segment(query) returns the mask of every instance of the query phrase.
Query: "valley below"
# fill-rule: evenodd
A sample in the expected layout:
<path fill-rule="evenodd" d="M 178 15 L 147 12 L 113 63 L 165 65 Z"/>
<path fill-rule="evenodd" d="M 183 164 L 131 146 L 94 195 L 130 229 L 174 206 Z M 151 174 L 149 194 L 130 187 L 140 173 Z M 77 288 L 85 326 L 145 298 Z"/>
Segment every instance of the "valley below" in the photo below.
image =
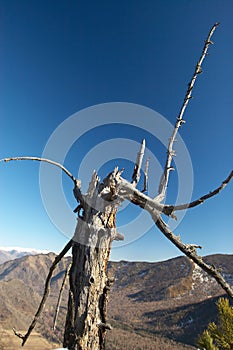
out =
<path fill-rule="evenodd" d="M 185 350 L 197 349 L 196 343 L 198 337 L 210 321 L 216 320 L 216 301 L 218 297 L 224 295 L 224 291 L 218 286 L 216 282 L 185 257 L 178 257 L 166 261 L 153 263 L 143 262 L 110 262 L 108 268 L 108 275 L 116 277 L 109 294 L 108 313 L 108 322 L 114 328 L 107 333 L 106 350 L 170 350 L 174 349 Z M 13 334 L 12 327 L 24 334 L 29 326 L 39 305 L 43 293 L 44 283 L 50 266 L 55 257 L 54 253 L 47 254 L 26 255 L 19 258 L 6 261 L 0 265 L 0 350 L 22 349 L 20 339 Z M 70 261 L 70 257 L 66 257 L 59 263 L 51 281 L 51 291 L 44 310 L 34 332 L 28 341 L 24 348 L 34 350 L 47 350 L 61 347 L 68 299 L 68 280 L 65 286 L 59 313 L 56 330 L 53 331 L 53 319 L 59 292 L 66 269 Z M 233 255 L 214 255 L 203 258 L 220 269 L 229 283 L 233 285 Z"/>

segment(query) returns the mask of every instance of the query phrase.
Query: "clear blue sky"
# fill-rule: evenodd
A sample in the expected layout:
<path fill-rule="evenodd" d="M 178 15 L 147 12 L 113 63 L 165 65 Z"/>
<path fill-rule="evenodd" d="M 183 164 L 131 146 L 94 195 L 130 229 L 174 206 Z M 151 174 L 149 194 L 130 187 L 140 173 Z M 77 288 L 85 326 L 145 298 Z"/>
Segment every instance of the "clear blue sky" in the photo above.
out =
<path fill-rule="evenodd" d="M 71 115 L 91 106 L 111 102 L 121 102 L 141 105 L 157 111 L 173 124 L 208 32 L 213 24 L 218 21 L 220 25 L 213 37 L 214 45 L 210 47 L 210 53 L 203 65 L 204 73 L 200 75 L 194 90 L 194 97 L 187 110 L 185 118 L 187 122 L 180 132 L 190 154 L 194 173 L 193 199 L 198 197 L 219 185 L 232 169 L 233 129 L 233 2 L 229 0 L 163 1 L 122 0 L 116 1 L 54 1 L 0 0 L 0 90 L 0 116 L 1 120 L 0 143 L 0 158 L 22 155 L 41 156 L 48 139 L 56 128 Z M 21 246 L 59 251 L 69 239 L 57 229 L 47 214 L 40 195 L 39 176 L 39 165 L 29 162 L 0 164 L 0 196 L 1 200 L 0 229 L 0 246 Z M 219 196 L 188 212 L 175 231 L 187 243 L 198 243 L 204 247 L 202 254 L 233 253 L 232 210 L 232 183 Z M 165 149 L 156 143 L 151 135 L 138 128 L 112 125 L 90 131 L 77 140 L 65 160 L 65 165 L 76 175 L 79 164 L 88 152 L 108 139 L 123 138 L 138 142 L 145 136 L 148 142 L 147 153 L 155 154 L 160 164 L 164 165 Z M 112 259 L 157 261 L 179 255 L 179 251 L 155 228 L 151 228 L 147 233 L 136 223 L 129 233 L 125 227 L 125 236 L 142 232 L 142 237 L 129 244 L 113 249 Z M 119 162 L 108 161 L 100 170 L 101 176 L 116 164 L 127 166 L 125 177 L 130 175 L 132 162 L 120 159 Z M 129 208 L 121 211 L 119 223 L 126 226 L 138 213 L 138 208 Z M 72 196 L 72 183 L 64 178 L 63 184 L 71 214 L 76 204 Z M 168 202 L 175 197 L 176 175 L 172 174 Z M 150 186 L 158 182 L 158 175 L 150 169 Z M 84 182 L 89 180 L 90 173 L 84 169 Z"/>

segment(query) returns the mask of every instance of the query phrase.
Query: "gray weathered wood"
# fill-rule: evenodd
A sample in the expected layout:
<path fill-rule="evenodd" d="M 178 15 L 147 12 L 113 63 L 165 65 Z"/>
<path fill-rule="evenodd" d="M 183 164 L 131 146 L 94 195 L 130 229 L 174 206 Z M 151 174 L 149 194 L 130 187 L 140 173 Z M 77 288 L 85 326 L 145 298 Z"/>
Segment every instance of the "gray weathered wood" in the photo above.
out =
<path fill-rule="evenodd" d="M 116 230 L 116 223 L 115 219 L 118 206 L 120 202 L 116 198 L 117 194 L 116 190 L 115 181 L 119 176 L 119 172 L 117 169 L 111 174 L 100 184 L 96 173 L 93 174 L 82 210 L 82 217 L 79 216 L 77 225 L 73 239 L 72 257 L 73 259 L 70 275 L 70 287 L 68 307 L 63 346 L 71 350 L 92 349 L 99 350 L 104 349 L 104 343 L 106 330 L 111 328 L 107 321 L 106 315 L 107 297 L 111 282 L 108 278 L 107 273 L 107 268 L 110 252 L 112 240 L 117 237 Z"/>

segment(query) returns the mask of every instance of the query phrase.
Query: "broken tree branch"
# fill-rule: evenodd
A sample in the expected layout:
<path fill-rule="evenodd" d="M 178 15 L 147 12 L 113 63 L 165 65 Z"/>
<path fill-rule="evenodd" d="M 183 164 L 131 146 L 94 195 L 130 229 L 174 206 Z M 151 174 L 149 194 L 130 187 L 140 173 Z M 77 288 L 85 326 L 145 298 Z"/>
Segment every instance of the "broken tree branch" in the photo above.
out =
<path fill-rule="evenodd" d="M 62 296 L 63 291 L 65 286 L 66 280 L 68 276 L 72 265 L 72 261 L 71 261 L 68 266 L 65 272 L 64 276 L 60 290 L 58 299 L 56 307 L 55 312 L 53 323 L 53 330 L 57 329 L 56 328 L 58 315 L 60 308 L 60 307 Z"/>
<path fill-rule="evenodd" d="M 134 185 L 128 182 L 128 181 L 121 177 L 118 178 L 120 179 L 116 179 L 117 185 L 119 188 L 119 196 L 123 198 L 121 199 L 126 199 L 139 206 L 144 209 L 146 207 L 144 206 L 149 206 L 154 209 L 159 210 L 157 211 L 163 212 L 164 206 L 164 205 L 151 198 L 140 191 L 133 186 Z"/>
<path fill-rule="evenodd" d="M 201 247 L 194 244 L 185 244 L 181 241 L 180 236 L 176 236 L 169 228 L 158 213 L 152 212 L 151 214 L 152 218 L 156 225 L 163 234 L 182 252 L 190 259 L 215 279 L 218 284 L 224 289 L 229 296 L 233 299 L 233 291 L 230 286 L 225 280 L 217 268 L 204 262 L 201 256 L 197 256 L 196 249 Z"/>
<path fill-rule="evenodd" d="M 231 171 L 231 172 L 228 176 L 222 183 L 221 185 L 214 190 L 205 195 L 204 195 L 198 199 L 193 201 L 189 203 L 174 206 L 170 205 L 165 205 L 163 211 L 164 214 L 169 215 L 176 211 L 181 210 L 187 209 L 188 208 L 192 208 L 203 203 L 206 200 L 216 195 L 227 186 L 227 185 L 231 180 L 233 177 L 233 171 Z"/>
<path fill-rule="evenodd" d="M 174 155 L 175 157 L 175 152 L 173 149 L 173 145 L 175 141 L 178 131 L 181 125 L 185 123 L 183 116 L 189 102 L 192 97 L 192 91 L 197 77 L 202 71 L 201 67 L 204 60 L 207 54 L 208 50 L 210 44 L 212 44 L 211 39 L 212 36 L 219 23 L 215 23 L 211 29 L 205 42 L 201 56 L 195 68 L 195 70 L 191 80 L 188 86 L 185 97 L 178 116 L 175 125 L 173 132 L 170 138 L 167 150 L 167 157 L 165 165 L 163 174 L 162 174 L 156 199 L 160 202 L 165 198 L 169 177 L 170 171 L 174 169 L 171 165 Z"/>
<path fill-rule="evenodd" d="M 68 175 L 69 179 L 70 177 L 74 184 L 74 190 L 73 190 L 75 197 L 80 203 L 80 207 L 83 207 L 84 199 L 81 192 L 81 181 L 77 179 L 61 164 L 57 162 L 53 161 L 49 159 L 36 157 L 24 156 L 20 156 L 22 157 L 12 157 L 8 158 L 0 159 L 0 163 L 1 162 L 18 161 L 25 160 L 35 161 L 44 162 L 51 164 L 58 167 Z M 74 211 L 74 212 L 78 211 L 79 207 L 79 205 Z"/>
<path fill-rule="evenodd" d="M 49 159 L 36 157 L 24 156 L 20 157 L 13 157 L 1 159 L 0 162 L 19 161 L 23 160 L 27 160 L 43 162 L 49 163 L 58 167 L 68 175 L 75 184 L 77 183 L 77 179 L 62 165 L 60 163 L 53 161 Z"/>
<path fill-rule="evenodd" d="M 119 177 L 118 179 L 115 179 L 117 183 L 117 187 L 119 188 L 119 192 L 118 193 L 122 200 L 126 199 L 133 203 L 134 204 L 139 206 L 143 209 L 149 210 L 153 210 L 154 209 L 176 220 L 176 216 L 170 210 L 169 214 L 168 211 L 164 211 L 164 205 L 160 203 L 155 199 L 150 198 L 150 197 L 136 189 L 133 185 L 123 178 Z"/>
<path fill-rule="evenodd" d="M 140 151 L 138 153 L 136 161 L 134 168 L 134 171 L 132 177 L 132 185 L 136 187 L 140 179 L 140 173 L 145 150 L 145 139 L 143 139 L 141 145 Z"/>
<path fill-rule="evenodd" d="M 149 162 L 149 158 L 147 158 L 144 171 L 144 186 L 142 192 L 143 193 L 147 191 L 148 189 L 148 178 Z"/>
<path fill-rule="evenodd" d="M 31 324 L 28 329 L 27 333 L 24 335 L 21 334 L 14 329 L 13 329 L 16 336 L 17 336 L 23 340 L 22 345 L 23 347 L 26 342 L 34 328 L 38 320 L 45 305 L 45 303 L 49 294 L 50 288 L 50 283 L 52 276 L 53 272 L 57 265 L 72 246 L 73 242 L 72 238 L 66 245 L 60 253 L 55 257 L 54 261 L 51 266 L 45 283 L 44 292 L 43 296 L 37 311 Z"/>

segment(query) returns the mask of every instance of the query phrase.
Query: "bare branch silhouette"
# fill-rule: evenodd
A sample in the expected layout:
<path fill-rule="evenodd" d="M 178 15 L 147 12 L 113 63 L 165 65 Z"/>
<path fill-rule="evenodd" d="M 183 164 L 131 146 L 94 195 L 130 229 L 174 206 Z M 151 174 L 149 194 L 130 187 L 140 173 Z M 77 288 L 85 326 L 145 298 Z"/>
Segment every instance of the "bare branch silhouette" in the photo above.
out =
<path fill-rule="evenodd" d="M 53 330 L 57 329 L 56 328 L 58 315 L 59 313 L 60 307 L 62 296 L 63 291 L 65 286 L 66 280 L 68 276 L 72 265 L 72 261 L 71 261 L 68 266 L 65 272 L 64 276 L 60 290 L 58 299 L 56 307 L 55 312 L 53 323 Z"/>
<path fill-rule="evenodd" d="M 36 157 L 24 156 L 20 156 L 22 157 L 13 157 L 1 159 L 0 162 L 20 161 L 25 160 L 36 161 L 49 163 L 53 165 L 58 167 L 68 175 L 75 184 L 77 181 L 77 180 L 64 166 L 57 162 L 53 161 L 49 159 Z"/>
<path fill-rule="evenodd" d="M 134 168 L 134 171 L 132 177 L 132 184 L 136 187 L 140 179 L 140 173 L 143 159 L 145 150 L 145 139 L 143 139 L 141 145 L 140 151 L 138 153 L 136 161 Z"/>
<path fill-rule="evenodd" d="M 144 171 L 144 186 L 142 192 L 143 193 L 147 191 L 148 189 L 148 178 L 149 162 L 149 158 L 147 158 Z"/>
<path fill-rule="evenodd" d="M 185 209 L 192 208 L 201 204 L 203 204 L 203 202 L 218 194 L 219 194 L 219 192 L 223 190 L 231 180 L 233 176 L 233 171 L 231 171 L 231 172 L 225 180 L 223 181 L 221 185 L 214 190 L 205 195 L 204 195 L 198 199 L 193 201 L 189 203 L 174 206 L 170 205 L 165 205 L 163 211 L 166 215 L 169 215 L 176 211 Z"/>
<path fill-rule="evenodd" d="M 195 263 L 205 271 L 216 280 L 219 285 L 224 289 L 229 296 L 233 299 L 233 291 L 230 285 L 226 281 L 218 270 L 215 266 L 209 265 L 203 261 L 202 257 L 197 255 L 196 248 L 200 248 L 202 247 L 195 244 L 184 244 L 181 240 L 180 236 L 176 236 L 169 228 L 157 212 L 152 213 L 152 217 L 156 225 L 163 234 L 182 252 Z"/>
<path fill-rule="evenodd" d="M 175 152 L 173 149 L 173 145 L 175 141 L 178 131 L 181 125 L 185 123 L 183 116 L 189 102 L 192 97 L 192 91 L 196 80 L 198 75 L 202 72 L 202 64 L 207 54 L 208 50 L 210 44 L 212 44 L 211 38 L 213 34 L 219 23 L 215 23 L 211 29 L 206 40 L 201 56 L 196 66 L 194 73 L 190 82 L 181 108 L 178 116 L 176 122 L 173 132 L 170 138 L 167 150 L 167 157 L 163 173 L 160 182 L 158 192 L 156 199 L 160 202 L 165 198 L 166 191 L 167 189 L 170 171 L 174 169 L 171 165 L 174 155 L 175 157 Z"/>

